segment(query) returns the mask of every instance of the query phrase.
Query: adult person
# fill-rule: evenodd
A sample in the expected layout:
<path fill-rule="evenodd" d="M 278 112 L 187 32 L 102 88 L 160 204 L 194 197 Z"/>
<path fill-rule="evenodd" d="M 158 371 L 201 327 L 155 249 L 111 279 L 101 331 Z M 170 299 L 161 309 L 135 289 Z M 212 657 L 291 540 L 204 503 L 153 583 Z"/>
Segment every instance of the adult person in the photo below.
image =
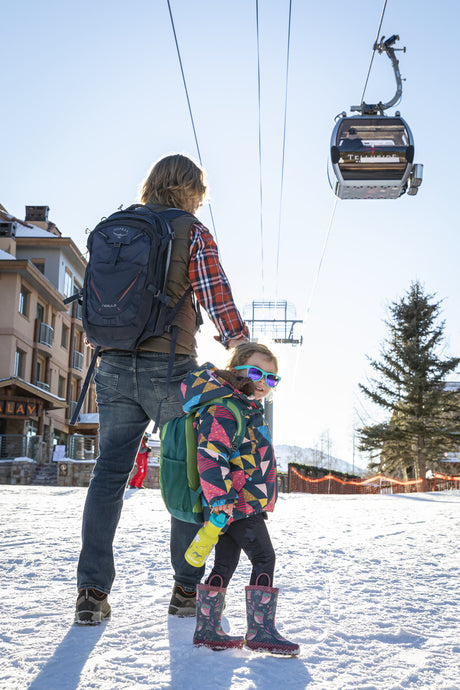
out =
<path fill-rule="evenodd" d="M 149 435 L 145 434 L 141 442 L 136 458 L 137 471 L 133 476 L 130 482 L 130 489 L 143 489 L 143 483 L 148 471 L 148 457 L 151 453 L 148 443 Z"/>
<path fill-rule="evenodd" d="M 140 201 L 159 212 L 168 208 L 182 209 L 184 213 L 170 222 L 175 234 L 167 289 L 172 307 L 191 285 L 193 293 L 189 294 L 172 324 L 179 326 L 172 375 L 168 378 L 168 366 L 171 338 L 169 333 L 147 339 L 136 352 L 108 349 L 102 350 L 95 380 L 99 415 L 99 436 L 100 452 L 87 493 L 82 522 L 82 546 L 77 569 L 77 598 L 75 622 L 81 624 L 97 624 L 112 614 L 108 598 L 115 575 L 113 543 L 122 508 L 125 489 L 142 436 L 151 420 L 163 423 L 184 413 L 178 399 L 179 383 L 197 366 L 195 337 L 199 323 L 195 306 L 195 299 L 207 312 L 220 334 L 214 337 L 229 349 L 248 340 L 249 331 L 234 303 L 230 286 L 219 260 L 217 247 L 210 233 L 195 216 L 206 195 L 204 171 L 185 155 L 173 154 L 156 161 L 141 187 Z M 196 587 L 205 570 L 194 568 L 185 561 L 184 555 L 197 530 L 197 526 L 172 518 L 170 543 L 171 557 L 175 583 L 168 611 L 174 615 L 196 615 Z M 156 420 L 159 400 L 163 400 L 160 420 Z"/>
<path fill-rule="evenodd" d="M 346 138 L 343 139 L 340 145 L 340 150 L 345 151 L 353 151 L 362 148 L 364 145 L 362 139 L 359 137 L 355 128 L 350 128 L 346 133 Z"/>

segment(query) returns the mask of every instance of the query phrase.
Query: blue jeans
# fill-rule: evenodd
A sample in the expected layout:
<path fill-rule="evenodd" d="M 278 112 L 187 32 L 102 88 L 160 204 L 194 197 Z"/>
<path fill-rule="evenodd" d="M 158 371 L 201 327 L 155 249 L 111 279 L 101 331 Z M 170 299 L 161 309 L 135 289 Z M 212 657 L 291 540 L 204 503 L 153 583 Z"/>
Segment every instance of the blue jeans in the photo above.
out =
<path fill-rule="evenodd" d="M 113 551 L 113 542 L 123 503 L 125 489 L 143 435 L 150 421 L 156 419 L 159 403 L 166 395 L 166 385 L 169 354 L 140 351 L 134 353 L 119 351 L 109 351 L 102 354 L 95 378 L 99 418 L 99 434 L 100 454 L 96 462 L 85 503 L 82 528 L 82 545 L 77 572 L 77 589 L 93 588 L 106 593 L 110 593 L 115 574 Z M 204 567 L 200 569 L 193 568 L 184 559 L 185 552 L 196 533 L 198 526 L 172 518 L 170 550 L 175 581 L 192 591 L 204 573 Z M 163 401 L 160 424 L 164 424 L 170 419 L 184 414 L 178 399 L 179 385 L 188 373 L 196 368 L 195 358 L 178 355 L 175 361 L 171 378 L 168 397 Z"/>

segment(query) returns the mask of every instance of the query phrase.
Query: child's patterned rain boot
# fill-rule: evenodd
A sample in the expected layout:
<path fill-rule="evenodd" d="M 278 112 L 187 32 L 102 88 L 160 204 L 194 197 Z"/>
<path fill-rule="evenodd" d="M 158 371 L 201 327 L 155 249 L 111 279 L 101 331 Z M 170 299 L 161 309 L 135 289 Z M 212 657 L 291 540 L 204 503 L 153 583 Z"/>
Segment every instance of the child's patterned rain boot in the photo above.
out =
<path fill-rule="evenodd" d="M 222 629 L 221 624 L 221 619 L 225 601 L 226 588 L 215 586 L 198 584 L 197 591 L 196 627 L 193 639 L 193 643 L 198 646 L 205 646 L 214 650 L 221 650 L 229 648 L 242 648 L 244 643 L 244 638 L 227 635 Z M 218 577 L 222 585 L 222 577 L 214 575 L 213 580 Z"/>
<path fill-rule="evenodd" d="M 275 616 L 279 589 L 266 586 L 256 586 L 246 586 L 246 595 L 247 621 L 248 627 L 245 640 L 245 644 L 248 649 L 275 654 L 297 656 L 300 650 L 299 645 L 287 640 L 278 633 L 275 626 Z M 262 577 L 270 579 L 264 574 L 258 577 L 256 583 Z"/>

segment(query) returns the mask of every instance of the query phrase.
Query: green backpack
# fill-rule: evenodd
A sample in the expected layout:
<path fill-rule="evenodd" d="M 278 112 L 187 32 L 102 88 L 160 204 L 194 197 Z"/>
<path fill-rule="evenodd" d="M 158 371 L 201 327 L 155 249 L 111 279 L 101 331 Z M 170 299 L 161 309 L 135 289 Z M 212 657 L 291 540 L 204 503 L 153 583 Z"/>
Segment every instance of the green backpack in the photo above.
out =
<path fill-rule="evenodd" d="M 211 405 L 218 404 L 226 408 L 235 416 L 237 423 L 237 432 L 232 447 L 232 451 L 237 450 L 242 443 L 246 432 L 246 421 L 239 406 L 233 399 L 219 398 L 210 401 L 185 415 L 168 421 L 163 427 L 161 434 L 160 467 L 160 484 L 162 496 L 168 512 L 174 517 L 183 521 L 198 524 L 203 524 L 203 517 L 202 492 L 197 464 L 197 443 L 193 423 L 196 414 L 202 409 Z"/>

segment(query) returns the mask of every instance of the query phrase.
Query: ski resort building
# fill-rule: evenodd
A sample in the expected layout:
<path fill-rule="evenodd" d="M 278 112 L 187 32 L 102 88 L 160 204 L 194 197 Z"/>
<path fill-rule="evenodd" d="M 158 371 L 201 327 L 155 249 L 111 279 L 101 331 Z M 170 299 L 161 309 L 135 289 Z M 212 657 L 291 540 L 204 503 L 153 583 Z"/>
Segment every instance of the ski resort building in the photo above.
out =
<path fill-rule="evenodd" d="M 67 447 L 69 435 L 86 433 L 97 434 L 97 422 L 93 419 L 96 408 L 94 388 L 92 383 L 82 410 L 91 421 L 80 426 L 70 427 L 69 422 L 91 359 L 91 348 L 85 345 L 80 306 L 75 301 L 69 306 L 63 305 L 63 299 L 79 290 L 82 285 L 86 264 L 85 259 L 71 239 L 63 236 L 55 224 L 48 220 L 49 207 L 45 206 L 26 206 L 25 220 L 21 220 L 11 215 L 0 204 L 0 461 L 0 483 L 28 483 L 27 473 L 36 472 L 36 466 L 49 464 L 57 447 Z"/>

